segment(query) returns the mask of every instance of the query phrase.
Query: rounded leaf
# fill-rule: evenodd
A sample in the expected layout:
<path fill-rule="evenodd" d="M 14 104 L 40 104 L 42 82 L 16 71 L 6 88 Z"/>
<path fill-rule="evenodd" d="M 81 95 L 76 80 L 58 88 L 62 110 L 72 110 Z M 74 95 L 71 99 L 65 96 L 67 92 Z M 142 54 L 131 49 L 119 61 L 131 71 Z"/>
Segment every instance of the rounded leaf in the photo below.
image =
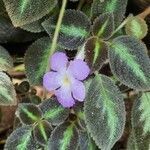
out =
<path fill-rule="evenodd" d="M 125 124 L 125 118 L 126 114 L 125 111 L 125 107 L 123 99 L 123 97 L 114 82 L 108 77 L 104 75 L 99 75 L 97 74 L 92 81 L 89 88 L 86 98 L 85 104 L 84 106 L 85 120 L 87 127 L 87 128 L 94 140 L 96 144 L 100 149 L 107 150 L 112 148 L 113 146 L 119 139 L 122 136 Z"/>
<path fill-rule="evenodd" d="M 41 18 L 47 14 L 56 6 L 57 2 L 57 0 L 44 0 L 40 1 L 34 0 L 21 0 L 23 1 L 17 0 L 3 0 L 5 4 L 6 8 L 7 11 L 10 18 L 12 22 L 15 27 L 22 26 L 26 24 L 28 24 L 37 20 Z"/>
<path fill-rule="evenodd" d="M 57 125 L 64 122 L 69 115 L 70 110 L 67 108 L 65 108 L 61 105 L 60 105 L 56 99 L 46 99 L 48 100 L 44 100 L 39 106 L 39 107 L 41 110 L 43 114 L 43 118 L 50 122 L 51 124 L 56 125 Z"/>
<path fill-rule="evenodd" d="M 66 122 L 56 127 L 53 131 L 50 139 L 48 145 L 48 149 L 51 150 L 57 149 L 58 150 L 76 150 L 78 146 L 79 138 L 78 132 L 74 124 L 72 123 Z"/>
<path fill-rule="evenodd" d="M 40 120 L 41 117 L 42 119 L 42 113 L 41 111 L 36 105 L 28 103 L 21 103 L 20 105 L 19 103 L 18 109 L 16 113 L 16 114 L 19 118 L 23 124 L 30 125 Z"/>
<path fill-rule="evenodd" d="M 143 43 L 136 39 L 132 37 L 128 36 L 120 36 L 113 40 L 112 43 L 109 48 L 109 56 L 111 69 L 114 75 L 122 82 L 127 86 L 134 89 L 142 90 L 146 90 L 150 89 L 150 60 L 147 54 L 147 49 L 145 45 Z"/>
<path fill-rule="evenodd" d="M 66 10 L 63 18 L 59 34 L 59 36 L 58 40 L 59 44 L 68 49 L 76 49 L 83 44 L 85 40 L 89 34 L 90 26 L 90 22 L 88 18 L 85 14 L 80 11 L 70 10 Z M 52 17 L 42 23 L 43 26 L 47 32 L 50 36 L 53 36 L 56 26 L 57 21 L 57 17 Z"/>

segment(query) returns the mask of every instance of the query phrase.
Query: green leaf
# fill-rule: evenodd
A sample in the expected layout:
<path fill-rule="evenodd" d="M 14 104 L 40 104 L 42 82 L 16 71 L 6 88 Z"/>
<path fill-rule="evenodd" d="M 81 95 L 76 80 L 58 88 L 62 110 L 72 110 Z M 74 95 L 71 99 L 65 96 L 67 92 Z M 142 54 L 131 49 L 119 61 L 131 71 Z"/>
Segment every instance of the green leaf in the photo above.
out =
<path fill-rule="evenodd" d="M 125 30 L 127 34 L 134 37 L 138 39 L 142 39 L 147 35 L 148 31 L 148 27 L 145 20 L 138 16 L 133 16 L 129 17 L 127 22 L 125 26 Z"/>
<path fill-rule="evenodd" d="M 30 46 L 27 51 L 25 57 L 25 68 L 27 77 L 29 80 L 30 84 L 35 85 L 42 85 L 43 77 L 46 71 L 48 63 L 49 63 L 48 58 L 49 60 L 49 53 L 51 45 L 50 40 L 49 38 L 45 37 L 40 39 L 39 39 Z"/>
<path fill-rule="evenodd" d="M 16 114 L 19 118 L 22 123 L 28 125 L 30 125 L 38 121 L 42 118 L 42 113 L 40 109 L 35 105 L 30 103 L 22 103 L 20 104 L 19 104 Z"/>
<path fill-rule="evenodd" d="M 42 35 L 38 34 L 32 34 L 23 30 L 19 29 L 20 28 L 15 28 L 12 24 L 9 18 L 1 16 L 0 17 L 0 43 L 15 42 L 19 43 L 22 42 L 26 42 L 34 40 L 40 37 Z"/>
<path fill-rule="evenodd" d="M 110 46 L 109 50 L 109 54 L 111 69 L 114 75 L 122 82 L 127 86 L 134 89 L 142 90 L 146 90 L 150 89 L 150 60 L 147 54 L 147 49 L 145 45 L 143 43 L 136 39 L 132 37 L 128 36 L 120 36 L 113 40 Z"/>
<path fill-rule="evenodd" d="M 0 71 L 8 71 L 12 69 L 13 65 L 13 61 L 11 57 L 7 51 L 6 49 L 1 46 L 0 47 Z"/>
<path fill-rule="evenodd" d="M 51 134 L 52 128 L 50 124 L 51 123 L 46 122 L 48 121 L 43 120 L 41 121 L 38 122 L 38 123 L 34 128 L 33 132 L 35 140 L 41 145 L 45 146 L 47 144 L 48 140 L 49 139 Z"/>
<path fill-rule="evenodd" d="M 78 146 L 79 138 L 78 132 L 75 125 L 73 124 L 75 123 L 66 122 L 58 126 L 53 130 L 50 140 L 49 139 L 48 149 L 51 150 L 57 149 L 58 150 L 76 150 Z"/>
<path fill-rule="evenodd" d="M 87 94 L 84 108 L 85 116 L 85 121 L 87 125 L 88 132 L 90 132 L 95 142 L 100 149 L 105 150 L 111 149 L 116 142 L 121 136 L 123 132 L 125 124 L 125 115 L 126 115 L 125 111 L 125 107 L 123 99 L 123 97 L 114 82 L 108 77 L 104 75 L 99 75 L 97 74 L 92 81 Z"/>
<path fill-rule="evenodd" d="M 17 103 L 16 94 L 13 84 L 10 79 L 5 73 L 1 72 L 0 73 L 0 105 L 16 105 Z"/>
<path fill-rule="evenodd" d="M 100 15 L 101 14 L 108 13 L 106 12 L 113 13 L 114 15 L 114 19 L 115 27 L 118 27 L 122 21 L 124 17 L 125 11 L 126 13 L 127 0 L 94 0 L 92 5 L 91 12 L 91 16 L 95 18 L 96 17 Z"/>
<path fill-rule="evenodd" d="M 32 128 L 29 126 L 24 126 L 22 127 L 21 127 L 17 129 L 14 131 L 13 132 L 8 138 L 6 142 L 4 150 L 37 150 L 36 147 L 34 139 L 33 141 L 32 132 Z"/>
<path fill-rule="evenodd" d="M 131 148 L 134 148 L 136 150 L 149 150 L 150 148 L 150 108 L 150 92 L 144 92 L 141 97 L 136 99 L 135 100 L 132 111 L 132 130 L 128 143 L 128 149 L 131 150 Z"/>
<path fill-rule="evenodd" d="M 28 24 L 40 19 L 41 18 L 47 14 L 56 6 L 57 2 L 57 0 L 41 0 L 43 1 L 37 0 L 39 1 L 35 0 L 3 0 L 5 4 L 6 8 L 7 11 L 10 18 L 12 22 L 15 27 L 22 26 L 26 24 Z"/>
<path fill-rule="evenodd" d="M 79 134 L 80 139 L 79 146 L 79 150 L 98 150 L 98 148 L 90 136 L 91 135 L 87 135 L 89 134 L 85 131 L 80 131 Z"/>
<path fill-rule="evenodd" d="M 92 37 L 88 39 L 85 44 L 85 59 L 89 66 L 91 70 L 91 72 L 93 72 L 97 70 L 100 70 L 101 68 L 104 64 L 107 59 L 107 55 L 108 47 L 106 43 L 101 40 L 100 40 L 96 37 Z"/>
<path fill-rule="evenodd" d="M 90 21 L 86 15 L 82 12 L 80 11 L 70 10 L 66 10 L 62 21 L 62 25 L 61 26 L 58 40 L 59 44 L 68 49 L 72 49 L 70 50 L 76 49 L 83 44 L 85 40 L 89 34 L 90 26 Z M 46 31 L 50 36 L 53 36 L 56 26 L 57 21 L 57 17 L 50 17 L 50 18 L 42 23 L 42 24 Z"/>
<path fill-rule="evenodd" d="M 106 39 L 110 38 L 114 30 L 114 17 L 113 13 L 105 13 L 101 15 L 95 19 L 93 25 L 92 29 L 93 35 L 100 37 L 98 38 Z"/>
<path fill-rule="evenodd" d="M 57 125 L 64 122 L 69 115 L 70 110 L 66 108 L 62 107 L 62 105 L 60 105 L 56 99 L 46 99 L 48 100 L 44 100 L 39 106 L 40 110 L 41 109 L 43 116 L 43 118 L 50 122 L 51 124 L 56 125 Z"/>

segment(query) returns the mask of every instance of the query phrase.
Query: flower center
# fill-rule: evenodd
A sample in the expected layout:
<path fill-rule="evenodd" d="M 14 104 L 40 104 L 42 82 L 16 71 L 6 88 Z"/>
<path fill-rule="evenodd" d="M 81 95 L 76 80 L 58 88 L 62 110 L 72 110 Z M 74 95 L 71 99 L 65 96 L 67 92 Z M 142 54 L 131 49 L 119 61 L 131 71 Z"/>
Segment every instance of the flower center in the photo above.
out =
<path fill-rule="evenodd" d="M 63 79 L 63 84 L 66 86 L 70 86 L 71 82 L 70 78 L 66 75 L 65 75 Z"/>

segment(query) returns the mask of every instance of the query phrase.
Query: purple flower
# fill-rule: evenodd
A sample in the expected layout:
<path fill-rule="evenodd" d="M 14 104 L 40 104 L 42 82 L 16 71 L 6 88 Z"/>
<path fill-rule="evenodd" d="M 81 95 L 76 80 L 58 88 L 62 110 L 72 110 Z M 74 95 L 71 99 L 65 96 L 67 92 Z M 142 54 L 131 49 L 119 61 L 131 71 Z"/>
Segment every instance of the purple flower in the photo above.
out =
<path fill-rule="evenodd" d="M 44 87 L 49 91 L 54 91 L 55 94 L 59 102 L 60 103 L 65 107 L 70 107 L 74 105 L 75 104 L 75 100 L 82 101 L 84 101 L 85 95 L 85 87 L 83 83 L 81 81 L 85 79 L 89 74 L 90 70 L 86 63 L 82 60 L 80 59 L 76 59 L 72 61 L 68 62 L 68 59 L 65 53 L 60 52 L 56 52 L 56 53 L 52 55 L 50 62 L 51 67 L 52 71 L 49 72 L 44 75 L 43 82 Z"/>

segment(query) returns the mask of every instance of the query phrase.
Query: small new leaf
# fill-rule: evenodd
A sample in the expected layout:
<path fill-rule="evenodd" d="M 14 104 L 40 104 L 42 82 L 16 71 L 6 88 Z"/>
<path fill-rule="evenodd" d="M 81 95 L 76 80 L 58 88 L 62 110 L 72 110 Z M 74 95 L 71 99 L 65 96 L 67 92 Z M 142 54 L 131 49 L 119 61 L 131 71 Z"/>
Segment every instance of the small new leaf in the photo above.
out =
<path fill-rule="evenodd" d="M 47 144 L 48 140 L 49 139 L 51 134 L 52 128 L 50 124 L 51 123 L 46 122 L 48 121 L 42 120 L 41 122 L 40 120 L 34 128 L 33 132 L 35 140 L 41 145 L 45 146 Z"/>
<path fill-rule="evenodd" d="M 56 125 L 57 125 L 64 122 L 69 115 L 69 109 L 65 108 L 60 105 L 56 99 L 46 99 L 48 100 L 44 100 L 39 106 L 40 110 L 41 109 L 43 116 L 43 118 L 50 122 L 51 124 Z"/>
<path fill-rule="evenodd" d="M 107 59 L 107 55 L 108 47 L 106 43 L 100 40 L 96 37 L 92 37 L 88 39 L 85 44 L 85 59 L 89 66 L 91 70 L 91 72 L 93 72 L 97 70 L 100 70 L 104 63 Z"/>
<path fill-rule="evenodd" d="M 125 111 L 125 107 L 123 99 L 123 97 L 117 87 L 112 80 L 108 77 L 104 75 L 99 75 L 97 74 L 92 81 L 87 94 L 84 108 L 85 116 L 85 121 L 87 125 L 87 128 L 94 140 L 96 144 L 100 149 L 105 150 L 111 149 L 116 142 L 121 136 L 123 132 L 125 124 L 125 115 L 126 115 Z"/>
<path fill-rule="evenodd" d="M 100 15 L 101 14 L 108 13 L 106 12 L 113 13 L 114 15 L 114 19 L 115 27 L 118 27 L 122 21 L 123 20 L 126 9 L 127 4 L 127 0 L 94 0 L 92 5 L 91 12 L 91 16 L 95 18 L 96 17 Z"/>
<path fill-rule="evenodd" d="M 13 132 L 8 138 L 6 142 L 4 150 L 37 150 L 36 148 L 36 144 L 34 140 L 33 141 L 32 132 L 32 128 L 29 126 L 23 126 L 25 127 L 21 127 L 17 129 L 14 131 Z"/>
<path fill-rule="evenodd" d="M 68 49 L 70 49 L 72 50 L 77 48 L 82 45 L 89 34 L 90 26 L 90 22 L 88 18 L 84 13 L 80 11 L 70 10 L 66 10 L 62 21 L 62 25 L 61 26 L 58 40 L 59 44 Z M 53 36 L 56 26 L 57 21 L 57 17 L 52 17 L 50 18 L 42 23 L 42 24 L 46 31 L 50 36 Z"/>
<path fill-rule="evenodd" d="M 114 30 L 114 17 L 113 13 L 105 13 L 101 15 L 95 19 L 93 25 L 92 29 L 93 35 L 98 37 L 102 39 L 109 39 L 107 38 L 111 37 L 112 34 Z"/>
<path fill-rule="evenodd" d="M 15 27 L 22 26 L 26 24 L 28 24 L 40 19 L 41 18 L 47 14 L 56 6 L 57 2 L 57 0 L 38 0 L 40 1 L 34 0 L 3 0 L 5 4 L 6 8 L 7 11 L 10 18 L 12 22 Z"/>
<path fill-rule="evenodd" d="M 0 47 L 0 71 L 8 71 L 12 69 L 13 65 L 13 61 L 11 57 L 7 51 L 6 49 L 1 46 Z"/>
<path fill-rule="evenodd" d="M 23 124 L 30 125 L 40 120 L 41 117 L 42 119 L 42 113 L 41 111 L 36 105 L 28 103 L 21 103 L 20 105 L 19 103 L 18 109 L 16 113 L 16 114 L 19 118 Z"/>
<path fill-rule="evenodd" d="M 8 74 L 7 76 L 4 72 L 0 72 L 0 105 L 16 105 L 17 103 L 16 94 L 13 84 L 8 76 Z"/>
<path fill-rule="evenodd" d="M 78 146 L 79 138 L 78 131 L 75 125 L 73 124 L 75 123 L 66 122 L 58 126 L 53 130 L 50 140 L 49 139 L 48 149 L 51 150 L 57 149 L 58 150 L 76 150 Z"/>
<path fill-rule="evenodd" d="M 125 26 L 125 30 L 127 34 L 134 37 L 138 39 L 142 39 L 147 35 L 148 31 L 148 27 L 145 20 L 138 16 L 133 16 L 129 17 L 128 21 Z"/>
<path fill-rule="evenodd" d="M 109 56 L 111 69 L 114 75 L 122 82 L 127 86 L 134 89 L 143 90 L 149 90 L 150 88 L 150 60 L 147 54 L 147 49 L 145 45 L 143 43 L 136 39 L 132 37 L 128 36 L 120 36 L 113 40 L 112 43 L 109 48 Z"/>

